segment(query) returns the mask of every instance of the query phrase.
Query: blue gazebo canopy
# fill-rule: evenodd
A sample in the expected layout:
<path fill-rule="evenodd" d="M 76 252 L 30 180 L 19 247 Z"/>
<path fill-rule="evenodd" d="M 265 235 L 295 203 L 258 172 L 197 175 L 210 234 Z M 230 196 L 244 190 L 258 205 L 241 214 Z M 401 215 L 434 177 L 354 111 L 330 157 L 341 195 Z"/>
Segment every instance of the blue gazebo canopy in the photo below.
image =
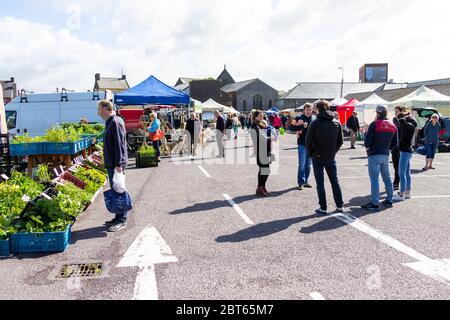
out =
<path fill-rule="evenodd" d="M 273 107 L 269 110 L 265 112 L 268 114 L 279 114 L 280 112 L 277 108 Z"/>
<path fill-rule="evenodd" d="M 116 94 L 114 100 L 117 105 L 145 105 L 149 104 L 158 105 L 188 105 L 190 102 L 190 96 L 165 84 L 153 76 L 150 76 L 148 79 L 124 92 Z"/>

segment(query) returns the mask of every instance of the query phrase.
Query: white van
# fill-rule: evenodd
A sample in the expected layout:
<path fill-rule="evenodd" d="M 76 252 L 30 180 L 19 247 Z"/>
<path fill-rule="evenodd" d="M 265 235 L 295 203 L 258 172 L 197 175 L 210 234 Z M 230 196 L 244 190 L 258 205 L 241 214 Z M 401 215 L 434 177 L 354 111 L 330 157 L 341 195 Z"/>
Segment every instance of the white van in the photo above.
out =
<path fill-rule="evenodd" d="M 68 122 L 79 122 L 81 118 L 85 118 L 91 123 L 102 123 L 105 121 L 97 114 L 97 101 L 105 99 L 110 100 L 114 97 L 110 91 L 101 91 L 99 92 L 73 93 L 30 94 L 19 96 L 5 106 L 7 126 L 10 135 L 14 136 L 27 134 L 32 137 L 45 135 L 46 130 L 55 125 Z"/>

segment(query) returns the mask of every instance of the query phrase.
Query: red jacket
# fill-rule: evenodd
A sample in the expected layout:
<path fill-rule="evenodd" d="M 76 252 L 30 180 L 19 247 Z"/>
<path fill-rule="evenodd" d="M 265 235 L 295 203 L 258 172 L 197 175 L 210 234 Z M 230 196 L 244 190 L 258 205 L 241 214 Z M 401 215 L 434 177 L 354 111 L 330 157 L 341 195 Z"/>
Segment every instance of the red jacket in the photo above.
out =
<path fill-rule="evenodd" d="M 280 117 L 278 116 L 276 116 L 275 118 L 274 116 L 273 125 L 275 128 L 279 128 L 282 127 L 282 122 Z"/>

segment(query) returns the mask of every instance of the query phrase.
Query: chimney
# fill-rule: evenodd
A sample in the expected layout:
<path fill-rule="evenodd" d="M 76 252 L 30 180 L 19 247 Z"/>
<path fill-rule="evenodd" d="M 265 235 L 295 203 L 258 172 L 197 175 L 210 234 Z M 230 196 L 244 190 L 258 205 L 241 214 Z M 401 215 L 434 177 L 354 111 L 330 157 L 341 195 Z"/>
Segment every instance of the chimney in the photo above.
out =
<path fill-rule="evenodd" d="M 100 81 L 100 74 L 98 73 L 96 74 L 95 75 L 95 79 L 96 81 Z"/>
<path fill-rule="evenodd" d="M 122 75 L 121 81 L 122 80 L 126 80 L 126 75 Z"/>
<path fill-rule="evenodd" d="M 10 80 L 11 83 L 14 83 L 15 82 L 15 78 L 13 77 L 11 77 Z"/>

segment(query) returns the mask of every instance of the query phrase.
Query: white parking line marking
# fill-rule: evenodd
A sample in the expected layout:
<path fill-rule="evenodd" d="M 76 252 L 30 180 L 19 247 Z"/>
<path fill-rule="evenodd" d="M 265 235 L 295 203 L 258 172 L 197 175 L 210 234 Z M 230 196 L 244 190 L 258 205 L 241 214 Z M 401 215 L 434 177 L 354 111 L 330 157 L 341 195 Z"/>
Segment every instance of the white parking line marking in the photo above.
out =
<path fill-rule="evenodd" d="M 326 300 L 323 296 L 323 295 L 317 292 L 313 292 L 309 294 L 312 299 L 314 300 L 318 300 L 322 301 Z"/>
<path fill-rule="evenodd" d="M 177 262 L 178 260 L 176 256 L 174 256 L 170 248 L 159 233 L 154 227 L 150 226 L 142 231 L 129 248 L 120 262 L 116 267 L 138 267 L 140 269 L 136 278 L 133 300 L 158 300 L 158 294 L 154 264 Z"/>
<path fill-rule="evenodd" d="M 407 266 L 412 268 L 417 267 L 416 270 L 420 269 L 422 274 L 426 275 L 445 284 L 450 285 L 450 266 L 447 265 L 439 261 L 433 260 L 409 247 L 397 240 L 371 227 L 359 219 L 349 214 L 342 213 L 332 215 L 336 218 L 366 234 L 405 254 L 418 261 L 416 264 L 404 264 Z"/>
<path fill-rule="evenodd" d="M 425 178 L 450 178 L 450 175 L 412 175 L 413 180 L 414 179 Z M 337 177 L 340 179 L 369 179 L 371 178 L 367 175 L 368 176 L 357 176 L 341 177 Z M 395 177 L 391 176 L 391 180 L 392 179 Z"/>
<path fill-rule="evenodd" d="M 419 199 L 436 198 L 450 198 L 450 195 L 435 195 L 431 196 L 413 196 L 410 198 L 415 199 Z"/>
<path fill-rule="evenodd" d="M 254 225 L 254 223 L 243 211 L 232 199 L 228 194 L 223 194 L 223 196 L 230 204 L 244 221 L 248 224 L 250 225 Z"/>
<path fill-rule="evenodd" d="M 198 168 L 204 173 L 207 178 L 211 178 L 211 177 L 207 171 L 200 165 L 198 165 Z"/>

